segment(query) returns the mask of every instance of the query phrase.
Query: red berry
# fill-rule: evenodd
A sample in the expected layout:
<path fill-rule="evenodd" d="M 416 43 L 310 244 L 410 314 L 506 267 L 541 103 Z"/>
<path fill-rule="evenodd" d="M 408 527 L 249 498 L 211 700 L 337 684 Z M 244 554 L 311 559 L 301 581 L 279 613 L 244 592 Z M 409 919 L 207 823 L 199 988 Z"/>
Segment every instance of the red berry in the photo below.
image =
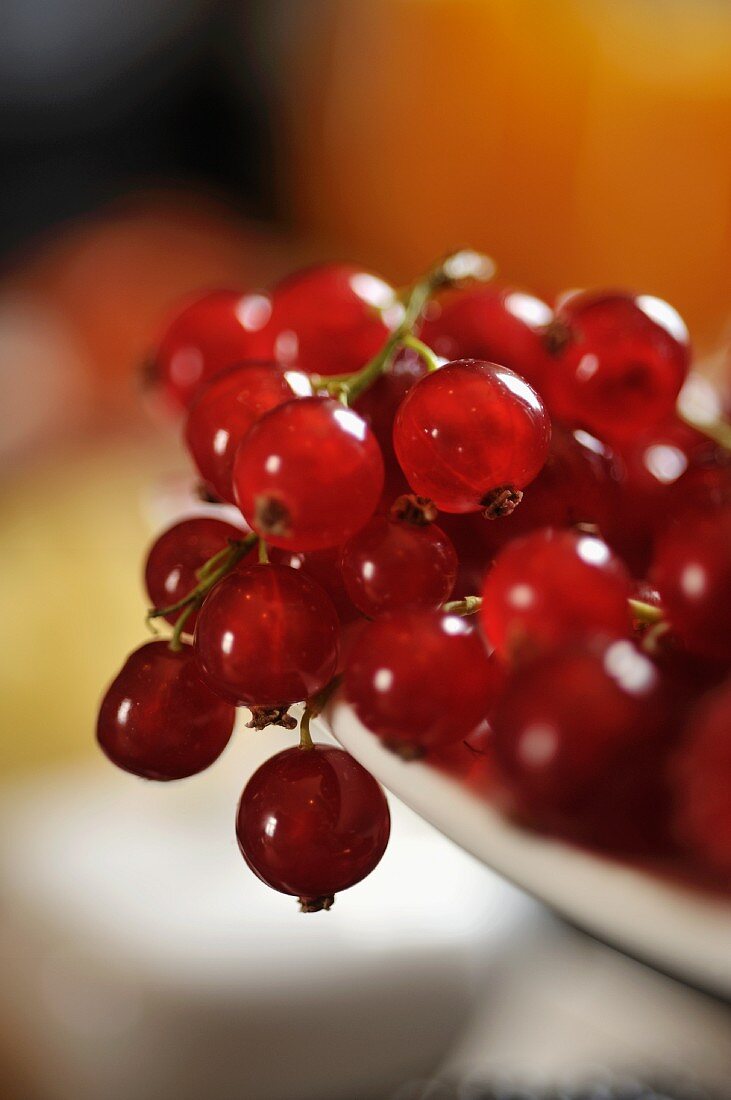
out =
<path fill-rule="evenodd" d="M 393 289 L 381 279 L 352 265 L 331 263 L 311 267 L 291 275 L 278 284 L 272 292 L 272 315 L 268 326 L 275 358 L 281 363 L 312 374 L 329 375 L 354 372 L 363 366 L 383 345 L 390 334 L 396 300 Z"/>
<path fill-rule="evenodd" d="M 507 658 L 531 656 L 575 639 L 598 633 L 610 636 L 629 633 L 630 621 L 627 600 L 632 594 L 632 585 L 625 568 L 601 539 L 575 530 L 549 529 L 540 530 L 509 543 L 499 554 L 487 575 L 483 592 L 482 619 L 487 637 L 500 655 Z"/>
<path fill-rule="evenodd" d="M 330 398 L 314 397 L 287 402 L 266 414 L 252 426 L 236 455 L 233 480 L 236 499 L 248 523 L 263 538 L 279 548 L 305 551 L 340 545 L 368 521 L 377 506 L 383 483 L 383 462 L 377 442 L 364 420 L 351 410 Z"/>
<path fill-rule="evenodd" d="M 342 576 L 340 567 L 341 549 L 337 547 L 307 552 L 282 550 L 273 546 L 268 553 L 271 561 L 299 571 L 319 584 L 329 596 L 343 625 L 361 619 L 360 614 L 348 595 Z"/>
<path fill-rule="evenodd" d="M 501 673 L 489 656 L 481 638 L 469 620 L 435 611 L 397 612 L 367 624 L 354 642 L 345 674 L 346 693 L 360 721 L 392 747 L 405 753 L 417 754 L 444 743 L 461 739 L 471 732 L 485 716 L 499 689 Z"/>
<path fill-rule="evenodd" d="M 540 391 L 546 370 L 552 369 L 552 363 L 543 341 L 543 332 L 554 316 L 548 305 L 533 295 L 507 287 L 489 284 L 443 296 L 427 305 L 427 316 L 420 333 L 421 339 L 437 353 L 450 360 L 472 358 L 494 362 L 509 368 L 525 378 Z"/>
<path fill-rule="evenodd" d="M 440 509 L 449 512 L 470 512 L 491 507 L 499 490 L 519 491 L 537 476 L 546 458 L 550 436 L 550 423 L 539 397 L 523 379 L 506 368 L 474 359 L 452 362 L 423 378 L 408 392 L 398 412 L 394 426 L 394 446 L 403 471 L 416 494 L 431 498 Z"/>
<path fill-rule="evenodd" d="M 176 408 L 188 406 L 201 383 L 223 370 L 245 360 L 272 358 L 271 340 L 264 331 L 271 312 L 269 300 L 261 294 L 246 294 L 232 290 L 220 290 L 207 293 L 185 305 L 173 319 L 162 337 L 151 362 L 150 370 L 154 381 L 162 386 L 169 401 Z"/>
<path fill-rule="evenodd" d="M 678 838 L 703 866 L 719 874 L 727 885 L 731 886 L 731 730 L 731 680 L 703 699 L 690 721 L 672 773 L 675 787 L 676 803 L 675 825 Z"/>
<path fill-rule="evenodd" d="M 526 493 L 519 508 L 503 523 L 479 524 L 475 530 L 484 547 L 493 554 L 512 539 L 544 527 L 571 527 L 581 523 L 596 526 L 607 538 L 614 530 L 617 507 L 616 464 L 610 451 L 598 440 L 580 429 L 573 433 L 554 424 L 546 463 Z"/>
<path fill-rule="evenodd" d="M 252 424 L 269 410 L 293 398 L 294 392 L 283 369 L 272 363 L 250 363 L 232 368 L 217 375 L 200 389 L 191 406 L 185 426 L 185 442 L 202 478 L 220 499 L 233 502 L 232 474 L 235 455 L 239 445 Z"/>
<path fill-rule="evenodd" d="M 100 708 L 97 725 L 97 739 L 106 756 L 121 769 L 145 778 L 159 780 L 175 780 L 201 772 L 216 760 L 228 743 L 233 729 L 236 710 L 211 691 L 201 680 L 191 647 L 185 646 L 175 653 L 165 641 L 152 641 L 132 652 L 106 693 Z"/>
<path fill-rule="evenodd" d="M 274 563 L 237 568 L 212 589 L 199 612 L 194 641 L 196 655 L 203 679 L 218 694 L 236 704 L 263 707 L 282 707 L 308 698 L 322 690 L 334 675 L 337 665 L 339 624 L 333 604 L 322 588 L 301 572 Z"/>
<path fill-rule="evenodd" d="M 358 883 L 377 866 L 387 846 L 390 830 L 390 815 L 385 795 L 376 781 L 352 756 L 335 747 L 320 745 L 307 749 L 296 747 L 275 754 L 254 773 L 242 793 L 235 826 L 242 857 L 259 878 L 277 891 L 299 897 L 304 910 L 329 909 L 335 894 Z"/>
<path fill-rule="evenodd" d="M 698 506 L 712 507 L 724 503 L 731 503 L 731 456 L 703 435 L 674 417 L 625 443 L 618 452 L 622 468 L 616 503 L 616 520 L 613 526 L 612 543 L 639 576 L 645 574 L 651 562 L 654 542 L 675 516 Z"/>
<path fill-rule="evenodd" d="M 432 524 L 424 526 L 377 517 L 350 539 L 343 548 L 341 570 L 346 589 L 351 599 L 363 614 L 374 617 L 389 611 L 437 608 L 448 599 L 456 579 L 458 564 L 456 552 L 449 539 L 439 528 Z"/>
<path fill-rule="evenodd" d="M 492 716 L 493 749 L 507 792 L 509 809 L 521 819 L 535 827 L 612 849 L 651 850 L 663 839 L 666 807 L 663 755 L 671 745 L 674 732 L 661 679 L 651 661 L 626 640 L 616 640 L 599 647 L 556 651 L 533 662 L 529 669 L 513 673 Z"/>
<path fill-rule="evenodd" d="M 688 334 L 682 319 L 668 304 L 654 297 L 618 291 L 589 291 L 570 295 L 559 304 L 550 336 L 554 346 L 555 362 L 552 369 L 546 373 L 543 393 L 553 414 L 568 422 L 582 426 L 609 440 L 626 439 L 667 417 L 672 411 L 689 367 L 690 349 Z"/>
<path fill-rule="evenodd" d="M 671 624 L 689 649 L 712 658 L 728 659 L 731 654 L 731 504 L 719 509 L 705 512 L 686 511 L 673 528 L 668 529 L 658 542 L 651 578 L 657 588 Z"/>
<path fill-rule="evenodd" d="M 385 467 L 384 510 L 388 508 L 395 498 L 409 491 L 409 487 L 396 457 L 393 444 L 393 428 L 395 416 L 402 401 L 414 384 L 426 374 L 426 365 L 422 357 L 409 349 L 402 349 L 388 371 L 384 372 L 354 403 L 353 407 L 367 422 L 373 431 L 381 449 Z"/>
<path fill-rule="evenodd" d="M 241 539 L 244 534 L 242 530 L 213 518 L 198 517 L 181 521 L 163 532 L 151 547 L 145 566 L 145 586 L 153 607 L 165 607 L 176 603 L 186 596 L 198 583 L 196 573 L 207 560 L 226 547 L 231 540 Z M 186 628 L 191 633 L 198 613 L 193 611 L 186 621 Z M 166 616 L 167 621 L 174 625 L 181 612 L 177 611 Z"/>

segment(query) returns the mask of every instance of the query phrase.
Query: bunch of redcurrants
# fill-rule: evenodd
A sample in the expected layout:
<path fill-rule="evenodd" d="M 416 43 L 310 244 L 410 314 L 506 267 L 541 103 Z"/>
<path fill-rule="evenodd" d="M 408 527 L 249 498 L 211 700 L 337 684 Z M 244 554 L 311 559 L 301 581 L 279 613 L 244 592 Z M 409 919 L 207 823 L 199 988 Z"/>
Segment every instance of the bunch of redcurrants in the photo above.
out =
<path fill-rule="evenodd" d="M 210 517 L 185 519 L 161 534 L 149 552 L 144 576 L 154 618 L 172 624 L 171 639 L 151 641 L 132 653 L 101 703 L 97 739 L 118 766 L 148 779 L 177 780 L 207 768 L 227 746 L 238 705 L 250 709 L 249 727 L 298 726 L 289 708 L 303 703 L 299 745 L 274 755 L 251 777 L 240 799 L 236 833 L 246 862 L 270 886 L 298 897 L 304 911 L 330 908 L 335 893 L 363 879 L 383 856 L 391 827 L 386 799 L 376 781 L 347 752 L 311 742 L 310 721 L 339 689 L 360 719 L 389 748 L 407 758 L 421 757 L 468 777 L 478 773 L 493 799 L 518 823 L 603 850 L 687 866 L 711 885 L 731 883 L 731 462 L 728 427 L 719 421 L 702 432 L 676 411 L 692 358 L 687 332 L 677 312 L 657 298 L 620 291 L 576 291 L 551 308 L 534 296 L 494 283 L 492 261 L 477 252 L 453 253 L 402 293 L 352 265 L 330 264 L 295 273 L 268 293 L 210 292 L 183 307 L 161 339 L 147 374 L 168 404 L 185 413 L 184 439 L 207 498 L 239 508 L 238 525 Z"/>

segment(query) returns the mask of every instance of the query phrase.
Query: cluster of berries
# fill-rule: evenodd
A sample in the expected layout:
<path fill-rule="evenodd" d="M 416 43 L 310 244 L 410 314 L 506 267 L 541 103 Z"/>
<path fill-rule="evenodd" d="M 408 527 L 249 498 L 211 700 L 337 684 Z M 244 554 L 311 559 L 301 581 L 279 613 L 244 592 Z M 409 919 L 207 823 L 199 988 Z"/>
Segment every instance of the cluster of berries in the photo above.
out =
<path fill-rule="evenodd" d="M 355 267 L 331 264 L 300 271 L 266 293 L 211 292 L 187 305 L 168 326 L 149 369 L 158 393 L 185 415 L 184 440 L 207 496 L 240 509 L 240 527 L 212 517 L 185 519 L 162 534 L 151 548 L 144 573 L 153 617 L 172 624 L 172 639 L 151 641 L 132 654 L 102 700 L 98 741 L 117 766 L 150 779 L 178 779 L 200 771 L 216 760 L 231 736 L 237 706 L 250 708 L 250 727 L 297 726 L 289 707 L 303 703 L 299 745 L 273 756 L 249 780 L 238 807 L 237 834 L 245 861 L 270 886 L 298 897 L 304 910 L 328 909 L 335 893 L 361 880 L 381 860 L 389 835 L 388 805 L 376 781 L 345 751 L 311 742 L 309 721 L 341 689 L 361 721 L 393 751 L 489 780 L 490 793 L 517 822 L 615 852 L 687 859 L 714 883 L 731 881 L 731 459 L 725 425 L 703 433 L 675 411 L 692 360 L 687 332 L 678 314 L 660 299 L 618 291 L 572 292 L 551 308 L 536 297 L 492 282 L 493 264 L 477 252 L 449 256 L 402 293 Z"/>

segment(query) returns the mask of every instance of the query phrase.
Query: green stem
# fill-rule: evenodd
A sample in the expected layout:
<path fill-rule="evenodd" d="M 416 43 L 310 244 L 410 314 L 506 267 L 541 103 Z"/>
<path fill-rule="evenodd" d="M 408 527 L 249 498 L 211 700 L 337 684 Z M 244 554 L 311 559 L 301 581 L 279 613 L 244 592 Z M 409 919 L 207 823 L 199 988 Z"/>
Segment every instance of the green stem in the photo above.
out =
<path fill-rule="evenodd" d="M 240 540 L 232 540 L 227 547 L 213 555 L 197 572 L 198 584 L 182 598 L 174 604 L 159 608 L 153 608 L 148 611 L 146 618 L 148 622 L 157 618 L 165 617 L 177 611 L 182 612 L 176 621 L 173 634 L 170 640 L 170 648 L 176 651 L 182 647 L 181 637 L 185 623 L 193 612 L 199 608 L 208 592 L 250 552 L 257 540 L 257 536 L 253 533 Z"/>
<path fill-rule="evenodd" d="M 338 674 L 317 694 L 307 701 L 300 723 L 300 748 L 307 749 L 313 748 L 313 743 L 310 731 L 310 725 L 311 719 L 319 716 L 334 692 L 342 681 L 342 676 Z"/>
<path fill-rule="evenodd" d="M 258 544 L 258 560 L 259 564 L 269 564 L 269 558 L 267 545 L 265 540 L 259 537 Z"/>
<path fill-rule="evenodd" d="M 434 352 L 422 341 L 410 333 L 401 340 L 402 346 L 409 348 L 417 352 L 427 365 L 427 369 L 430 373 L 439 369 L 439 362 Z"/>
<path fill-rule="evenodd" d="M 322 390 L 348 404 L 356 399 L 376 381 L 390 366 L 399 348 L 413 337 L 413 329 L 421 316 L 427 302 L 437 290 L 457 286 L 472 280 L 486 281 L 492 278 L 495 272 L 495 265 L 489 257 L 471 250 L 462 250 L 445 258 L 410 287 L 405 303 L 403 317 L 384 345 L 362 369 L 349 375 L 325 376 L 312 375 L 311 379 L 314 390 Z M 420 348 L 433 358 L 432 351 L 419 341 Z"/>
<path fill-rule="evenodd" d="M 446 613 L 466 616 L 474 614 L 480 610 L 482 606 L 482 598 L 477 596 L 468 596 L 460 600 L 451 601 L 443 604 L 441 610 Z"/>
<path fill-rule="evenodd" d="M 640 600 L 631 598 L 627 600 L 633 617 L 642 623 L 651 625 L 659 623 L 663 621 L 663 609 L 656 606 Z"/>

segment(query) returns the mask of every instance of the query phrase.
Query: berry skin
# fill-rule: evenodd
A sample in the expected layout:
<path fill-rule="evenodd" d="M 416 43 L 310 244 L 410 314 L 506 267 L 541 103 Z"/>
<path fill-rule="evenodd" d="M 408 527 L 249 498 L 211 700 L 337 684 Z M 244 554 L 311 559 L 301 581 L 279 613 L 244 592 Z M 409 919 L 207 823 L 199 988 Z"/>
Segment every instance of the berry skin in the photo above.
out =
<path fill-rule="evenodd" d="M 309 374 L 329 375 L 356 372 L 383 346 L 391 331 L 390 320 L 396 320 L 394 306 L 396 301 L 393 289 L 380 278 L 349 264 L 330 263 L 311 267 L 295 273 L 281 281 L 272 292 L 272 316 L 267 328 L 272 344 L 274 359 L 286 366 L 294 366 Z"/>
<path fill-rule="evenodd" d="M 283 707 L 306 699 L 322 690 L 332 678 L 337 668 L 339 623 L 332 603 L 322 588 L 304 574 L 284 566 L 271 563 L 239 567 L 223 578 L 209 593 L 199 613 L 194 639 L 195 651 L 202 677 L 212 690 L 232 703 L 252 707 Z"/>
<path fill-rule="evenodd" d="M 655 540 L 676 516 L 699 506 L 711 508 L 731 501 L 731 455 L 694 429 L 674 417 L 628 441 L 618 450 L 621 472 L 616 503 L 617 520 L 613 525 L 612 543 L 638 576 L 644 576 L 650 566 Z"/>
<path fill-rule="evenodd" d="M 252 426 L 236 454 L 233 482 L 237 502 L 251 528 L 273 545 L 283 549 L 307 551 L 340 545 L 368 521 L 378 504 L 384 477 L 382 456 L 372 431 L 361 417 L 331 398 L 315 397 L 290 401 L 269 412 Z"/>
<path fill-rule="evenodd" d="M 184 433 L 186 446 L 202 478 L 219 499 L 234 503 L 232 474 L 235 455 L 239 445 L 252 424 L 269 410 L 293 398 L 294 392 L 283 369 L 272 363 L 249 363 L 221 372 L 200 388 L 189 410 Z"/>
<path fill-rule="evenodd" d="M 540 398 L 524 380 L 506 368 L 478 360 L 455 360 L 423 378 L 409 391 L 399 409 L 394 426 L 394 447 L 400 464 L 415 493 L 432 499 L 440 510 L 459 513 L 490 509 L 498 490 L 519 491 L 535 478 L 546 459 L 550 437 L 550 423 Z"/>
<path fill-rule="evenodd" d="M 510 540 L 544 527 L 571 527 L 581 523 L 596 526 L 605 536 L 614 532 L 617 510 L 616 464 L 611 453 L 602 443 L 582 430 L 571 432 L 554 424 L 546 462 L 517 509 L 505 523 L 479 524 L 476 529 L 479 541 L 492 556 Z"/>
<path fill-rule="evenodd" d="M 602 645 L 555 651 L 532 662 L 528 676 L 523 669 L 513 673 L 492 716 L 492 749 L 505 786 L 505 802 L 514 815 L 533 827 L 617 851 L 651 851 L 665 845 L 667 794 L 664 778 L 665 757 L 672 746 L 675 733 L 663 684 L 651 661 L 626 640 L 614 640 Z"/>
<path fill-rule="evenodd" d="M 195 573 L 207 560 L 227 546 L 231 540 L 241 539 L 244 534 L 242 530 L 216 519 L 203 517 L 196 517 L 179 522 L 162 533 L 151 547 L 145 566 L 145 585 L 152 607 L 164 607 L 174 604 L 186 596 L 199 583 Z M 194 609 L 186 620 L 186 628 L 191 634 L 198 613 Z M 173 625 L 181 613 L 179 609 L 164 618 Z"/>
<path fill-rule="evenodd" d="M 247 359 L 268 359 L 272 357 L 272 342 L 265 329 L 271 313 L 271 306 L 266 296 L 231 290 L 220 290 L 207 293 L 186 304 L 173 319 L 161 339 L 150 364 L 150 371 L 153 381 L 161 386 L 171 406 L 178 409 L 188 406 L 201 384 L 223 370 Z"/>
<path fill-rule="evenodd" d="M 703 699 L 690 720 L 672 771 L 676 799 L 675 832 L 682 845 L 706 868 L 720 876 L 724 883 L 731 888 L 731 801 L 728 794 L 731 789 L 731 680 Z"/>
<path fill-rule="evenodd" d="M 341 570 L 346 589 L 352 601 L 363 614 L 372 618 L 389 611 L 437 608 L 448 599 L 457 576 L 458 562 L 456 552 L 451 542 L 441 529 L 431 524 L 423 526 L 377 517 L 348 541 L 343 548 Z"/>
<path fill-rule="evenodd" d="M 342 625 L 358 620 L 362 617 L 348 595 L 342 577 L 340 567 L 341 549 L 337 547 L 307 552 L 282 550 L 272 546 L 269 552 L 270 561 L 300 571 L 321 586 L 331 599 Z"/>
<path fill-rule="evenodd" d="M 716 510 L 704 512 L 687 511 L 658 541 L 651 577 L 658 590 L 671 625 L 690 650 L 711 658 L 727 660 L 731 655 L 731 506 L 727 505 Z"/>
<path fill-rule="evenodd" d="M 485 717 L 499 690 L 502 674 L 490 657 L 479 634 L 469 620 L 435 611 L 409 611 L 385 616 L 365 625 L 354 642 L 345 674 L 345 691 L 360 721 L 392 748 L 404 755 L 420 755 L 434 747 L 466 737 Z"/>
<path fill-rule="evenodd" d="M 506 659 L 525 659 L 573 640 L 598 633 L 608 636 L 628 634 L 630 627 L 628 600 L 633 591 L 631 581 L 623 565 L 600 538 L 573 530 L 557 530 L 549 528 L 540 530 L 509 543 L 499 554 L 487 575 L 483 592 L 482 621 L 486 635 L 500 656 Z"/>
<path fill-rule="evenodd" d="M 97 739 L 105 755 L 121 769 L 144 778 L 158 780 L 176 780 L 201 772 L 214 762 L 226 747 L 233 729 L 236 711 L 202 683 L 190 645 L 174 653 L 165 641 L 152 641 L 132 652 L 106 693 L 100 708 L 97 725 Z"/>
<path fill-rule="evenodd" d="M 376 867 L 385 852 L 390 832 L 390 815 L 385 795 L 376 781 L 354 758 L 339 748 L 317 745 L 311 748 L 290 748 L 271 757 L 252 776 L 242 794 L 237 814 L 236 831 L 240 850 L 247 864 L 262 881 L 280 892 L 298 897 L 304 912 L 331 908 L 335 894 L 360 882 Z"/>
<path fill-rule="evenodd" d="M 449 360 L 473 358 L 502 364 L 525 378 L 540 392 L 546 370 L 552 369 L 552 363 L 543 341 L 543 332 L 554 316 L 550 307 L 535 296 L 509 287 L 488 284 L 469 290 L 447 294 L 430 303 L 419 337 L 438 354 Z"/>
<path fill-rule="evenodd" d="M 610 441 L 626 439 L 671 415 L 689 366 L 690 348 L 688 334 L 682 319 L 667 303 L 650 296 L 611 291 L 589 291 L 571 294 L 559 304 L 548 338 L 553 344 L 555 361 L 552 369 L 546 373 L 543 394 L 553 415 L 569 423 L 581 426 Z"/>

